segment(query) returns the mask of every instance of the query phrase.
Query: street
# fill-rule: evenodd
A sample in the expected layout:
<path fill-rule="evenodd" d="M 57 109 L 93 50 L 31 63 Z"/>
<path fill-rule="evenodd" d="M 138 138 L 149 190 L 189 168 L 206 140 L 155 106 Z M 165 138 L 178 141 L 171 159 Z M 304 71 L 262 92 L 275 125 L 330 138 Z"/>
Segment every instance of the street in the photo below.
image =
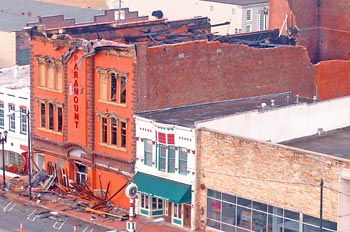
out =
<path fill-rule="evenodd" d="M 0 215 L 1 219 L 0 224 L 0 232 L 10 232 L 19 231 L 20 225 L 21 223 L 25 232 L 46 232 L 53 231 L 68 232 L 72 232 L 75 224 L 78 232 L 98 232 L 107 231 L 111 229 L 106 228 L 71 217 L 65 215 L 61 215 L 54 211 L 50 211 L 41 208 L 28 205 L 22 202 L 9 201 L 4 197 L 0 195 Z"/>

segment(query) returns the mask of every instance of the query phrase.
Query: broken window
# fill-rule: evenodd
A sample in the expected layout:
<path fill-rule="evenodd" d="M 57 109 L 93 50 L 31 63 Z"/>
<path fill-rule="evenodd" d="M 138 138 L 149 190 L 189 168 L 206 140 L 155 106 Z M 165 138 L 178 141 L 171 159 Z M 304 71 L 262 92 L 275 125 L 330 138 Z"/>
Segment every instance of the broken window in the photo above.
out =
<path fill-rule="evenodd" d="M 48 81 L 47 88 L 52 89 L 54 89 L 54 64 L 52 60 L 48 60 Z"/>
<path fill-rule="evenodd" d="M 120 103 L 121 103 L 125 104 L 126 102 L 126 77 L 122 76 L 120 78 Z"/>
<path fill-rule="evenodd" d="M 62 86 L 63 72 L 63 68 L 62 63 L 58 63 L 56 66 L 56 90 L 60 92 L 62 92 Z"/>
<path fill-rule="evenodd" d="M 121 140 L 120 146 L 124 148 L 126 147 L 126 137 L 127 131 L 126 133 L 127 127 L 127 126 L 126 122 L 121 121 L 120 123 L 121 127 L 120 129 L 121 131 L 121 136 L 120 140 Z"/>
<path fill-rule="evenodd" d="M 38 58 L 38 64 L 39 68 L 38 66 L 39 72 L 39 86 L 41 87 L 45 87 L 45 59 L 43 58 Z"/>
<path fill-rule="evenodd" d="M 115 118 L 111 118 L 111 144 L 113 145 L 117 145 L 117 120 Z"/>
<path fill-rule="evenodd" d="M 111 100 L 112 102 L 116 102 L 117 98 L 117 91 L 116 80 L 116 76 L 113 72 L 111 75 L 110 82 L 110 88 Z"/>
<path fill-rule="evenodd" d="M 41 127 L 44 128 L 46 127 L 46 105 L 45 103 L 41 103 L 40 105 L 41 119 Z"/>
<path fill-rule="evenodd" d="M 58 123 L 57 128 L 58 126 L 57 130 L 58 132 L 62 132 L 63 118 L 63 112 L 62 107 L 58 107 L 57 110 L 57 125 Z"/>
<path fill-rule="evenodd" d="M 54 130 L 54 106 L 51 102 L 49 105 L 49 128 L 50 130 Z"/>
<path fill-rule="evenodd" d="M 127 80 L 125 76 L 114 74 L 116 73 L 111 73 L 110 78 L 110 101 L 112 102 L 124 104 L 126 103 L 126 82 Z M 104 84 L 102 81 L 101 84 Z"/>
<path fill-rule="evenodd" d="M 87 168 L 86 166 L 79 163 L 76 163 L 77 170 L 76 175 L 76 182 L 79 184 L 84 184 L 87 179 Z"/>
<path fill-rule="evenodd" d="M 108 124 L 107 119 L 108 118 L 104 117 L 102 119 L 102 132 L 101 130 L 102 134 L 102 141 L 100 142 L 104 143 L 107 143 L 107 128 Z"/>

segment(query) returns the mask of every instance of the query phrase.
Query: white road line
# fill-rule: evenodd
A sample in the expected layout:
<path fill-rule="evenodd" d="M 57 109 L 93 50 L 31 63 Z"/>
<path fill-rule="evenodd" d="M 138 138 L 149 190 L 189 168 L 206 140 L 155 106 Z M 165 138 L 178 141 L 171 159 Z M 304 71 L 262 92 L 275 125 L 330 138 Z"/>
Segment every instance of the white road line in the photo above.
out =
<path fill-rule="evenodd" d="M 35 219 L 39 216 L 34 214 L 36 211 L 36 209 L 34 209 L 31 214 L 28 215 L 27 220 L 34 221 L 35 221 Z M 35 215 L 34 216 L 34 217 L 31 216 Z"/>
<path fill-rule="evenodd" d="M 64 222 L 55 222 L 53 226 L 53 228 L 60 230 L 65 223 L 67 221 L 62 221 Z"/>
<path fill-rule="evenodd" d="M 10 212 L 16 205 L 16 203 L 9 202 L 5 207 L 4 206 L 3 212 Z M 12 206 L 10 205 L 13 204 Z"/>

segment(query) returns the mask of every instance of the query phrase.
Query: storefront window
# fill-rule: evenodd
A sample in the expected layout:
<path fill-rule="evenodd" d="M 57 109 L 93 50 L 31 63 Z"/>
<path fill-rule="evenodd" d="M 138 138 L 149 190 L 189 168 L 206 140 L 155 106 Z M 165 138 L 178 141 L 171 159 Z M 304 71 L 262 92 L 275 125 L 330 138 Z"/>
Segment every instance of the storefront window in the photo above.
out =
<path fill-rule="evenodd" d="M 173 217 L 179 219 L 183 218 L 182 217 L 181 215 L 182 209 L 181 211 L 182 206 L 183 205 L 174 203 L 173 206 Z"/>
<path fill-rule="evenodd" d="M 273 232 L 299 232 L 301 228 L 308 232 L 318 231 L 319 219 L 288 210 L 283 209 L 247 199 L 234 196 L 217 191 L 208 189 L 207 194 L 207 227 L 222 231 L 240 231 Z M 332 232 L 337 231 L 337 223 L 325 220 L 324 221 L 324 226 L 323 231 Z"/>

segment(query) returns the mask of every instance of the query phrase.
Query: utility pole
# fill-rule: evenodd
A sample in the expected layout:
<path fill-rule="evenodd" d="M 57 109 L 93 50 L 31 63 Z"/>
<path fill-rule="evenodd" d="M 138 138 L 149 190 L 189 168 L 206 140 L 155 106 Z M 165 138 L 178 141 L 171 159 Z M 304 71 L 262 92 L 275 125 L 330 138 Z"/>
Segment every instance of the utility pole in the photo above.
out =
<path fill-rule="evenodd" d="M 26 115 L 27 117 L 27 123 L 28 131 L 27 129 L 28 134 L 28 138 L 27 136 L 28 142 L 28 170 L 29 188 L 29 200 L 32 200 L 32 192 L 31 169 L 31 143 L 30 136 L 31 138 L 30 130 L 31 132 L 30 119 L 30 112 L 28 108 Z"/>
<path fill-rule="evenodd" d="M 323 184 L 323 179 L 321 179 L 320 186 L 320 227 L 319 231 L 322 232 L 322 226 L 323 220 L 322 218 L 323 214 L 322 216 L 323 212 L 323 188 L 324 182 Z"/>

